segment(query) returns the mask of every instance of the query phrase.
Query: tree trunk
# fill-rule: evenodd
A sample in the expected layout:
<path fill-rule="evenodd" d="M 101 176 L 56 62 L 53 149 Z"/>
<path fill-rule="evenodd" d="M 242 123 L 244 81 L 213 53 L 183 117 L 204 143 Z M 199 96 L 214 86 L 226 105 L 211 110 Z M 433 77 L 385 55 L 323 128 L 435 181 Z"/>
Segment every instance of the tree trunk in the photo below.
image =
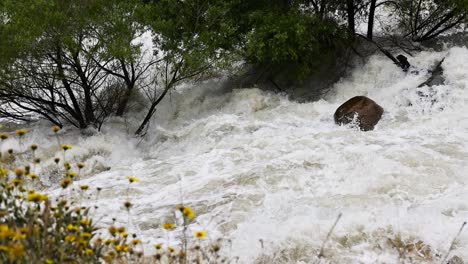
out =
<path fill-rule="evenodd" d="M 346 4 L 348 24 L 348 29 L 351 34 L 351 36 L 354 36 L 355 32 L 355 11 L 354 0 L 346 0 Z"/>
<path fill-rule="evenodd" d="M 81 88 L 83 89 L 85 106 L 84 113 L 87 124 L 91 124 L 95 123 L 96 120 L 94 110 L 92 99 L 91 90 L 92 89 L 89 82 L 88 78 L 82 68 L 81 62 L 79 58 L 79 53 L 75 53 L 74 55 L 73 53 L 73 58 L 75 65 L 75 70 L 81 81 Z"/>
<path fill-rule="evenodd" d="M 128 103 L 133 90 L 133 86 L 128 86 L 121 101 L 120 101 L 116 111 L 116 116 L 122 117 L 125 112 L 127 108 Z"/>
<path fill-rule="evenodd" d="M 65 88 L 69 97 L 72 102 L 73 107 L 73 111 L 70 111 L 70 114 L 78 121 L 80 129 L 81 128 L 86 128 L 87 124 L 84 119 L 78 102 L 72 88 L 71 88 L 70 84 L 66 78 L 62 62 L 62 52 L 60 48 L 58 48 L 57 51 L 57 57 L 56 59 L 58 70 L 60 80 Z"/>
<path fill-rule="evenodd" d="M 408 70 L 406 69 L 408 68 L 404 65 L 387 50 L 385 49 L 376 42 L 371 39 L 369 39 L 365 36 L 359 34 L 355 34 L 358 36 L 370 42 L 376 46 L 382 53 L 390 59 L 399 67 L 404 71 Z"/>
<path fill-rule="evenodd" d="M 172 89 L 173 84 L 169 84 L 155 102 L 152 103 L 148 112 L 143 121 L 140 125 L 138 129 L 136 130 L 135 135 L 141 135 L 143 131 L 146 127 L 154 114 L 156 110 L 156 106 L 160 103 L 170 89 L 171 87 Z"/>
<path fill-rule="evenodd" d="M 127 89 L 125 93 L 124 92 L 124 97 L 118 102 L 119 104 L 116 111 L 116 116 L 122 117 L 125 112 L 131 95 L 136 83 L 137 78 L 135 75 L 135 70 L 133 62 L 129 62 L 129 66 L 124 60 L 120 59 L 119 62 L 120 62 L 123 73 L 122 79 L 123 78 Z M 127 66 L 128 66 L 130 67 L 131 73 L 127 70 Z"/>
<path fill-rule="evenodd" d="M 371 40 L 372 40 L 373 36 L 374 19 L 376 6 L 376 1 L 378 0 L 371 0 L 370 5 L 369 11 L 368 22 L 367 38 Z"/>
<path fill-rule="evenodd" d="M 85 98 L 85 117 L 87 121 L 88 124 L 92 124 L 96 121 L 94 113 L 93 104 L 92 105 L 91 89 L 88 87 L 83 87 L 84 91 Z"/>

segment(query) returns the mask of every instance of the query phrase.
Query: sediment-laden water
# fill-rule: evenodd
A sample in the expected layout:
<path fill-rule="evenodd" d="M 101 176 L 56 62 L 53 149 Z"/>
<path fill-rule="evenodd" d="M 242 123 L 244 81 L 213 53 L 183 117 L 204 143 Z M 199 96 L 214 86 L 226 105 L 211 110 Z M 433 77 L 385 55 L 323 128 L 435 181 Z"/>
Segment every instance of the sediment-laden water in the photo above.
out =
<path fill-rule="evenodd" d="M 115 218 L 118 224 L 127 224 L 149 245 L 160 242 L 177 245 L 178 239 L 163 232 L 159 225 L 170 217 L 175 206 L 182 202 L 193 207 L 198 216 L 190 228 L 207 230 L 209 239 L 224 238 L 223 254 L 240 257 L 240 263 L 309 263 L 313 261 L 338 214 L 342 216 L 325 248 L 324 260 L 334 263 L 400 263 L 398 251 L 395 247 L 399 237 L 407 244 L 422 242 L 437 262 L 437 254 L 444 257 L 462 222 L 468 218 L 468 48 L 452 48 L 441 52 L 422 52 L 410 60 L 420 74 L 404 73 L 383 56 L 374 56 L 366 63 L 356 69 L 351 76 L 336 84 L 324 98 L 316 102 L 296 103 L 285 96 L 249 87 L 232 90 L 223 89 L 220 81 L 210 81 L 194 87 L 185 85 L 172 94 L 158 111 L 159 118 L 153 122 L 145 140 L 126 139 L 122 130 L 106 128 L 103 134 L 81 139 L 67 155 L 83 159 L 100 173 L 84 176 L 78 183 L 104 188 L 97 199 L 99 223 L 104 226 Z M 365 95 L 379 103 L 386 111 L 374 131 L 362 132 L 350 127 L 334 125 L 333 113 L 340 104 L 355 95 Z M 426 79 L 430 68 L 443 57 L 445 86 L 415 88 Z M 468 260 L 468 229 L 460 235 L 452 254 Z M 423 254 L 409 250 L 402 263 L 427 263 L 431 260 Z M 134 205 L 129 215 L 123 208 L 122 203 L 129 198 Z M 128 185 L 126 175 L 138 176 L 140 182 Z M 38 133 L 32 135 L 30 141 L 43 140 Z M 49 191 L 58 193 L 53 183 Z M 145 253 L 153 253 L 150 245 Z"/>

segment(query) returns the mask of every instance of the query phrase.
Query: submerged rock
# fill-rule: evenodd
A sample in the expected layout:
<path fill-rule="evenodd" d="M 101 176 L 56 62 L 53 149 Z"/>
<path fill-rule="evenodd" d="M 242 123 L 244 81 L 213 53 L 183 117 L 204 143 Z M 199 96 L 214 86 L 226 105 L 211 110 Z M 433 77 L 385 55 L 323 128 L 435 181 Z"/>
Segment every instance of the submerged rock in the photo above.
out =
<path fill-rule="evenodd" d="M 418 84 L 418 88 L 425 86 L 431 87 L 434 86 L 439 85 L 443 85 L 445 84 L 444 71 L 442 64 L 445 59 L 444 57 L 442 60 L 437 63 L 433 69 L 434 70 L 429 71 L 431 75 L 430 76 L 427 80 L 419 85 Z"/>
<path fill-rule="evenodd" d="M 357 122 L 358 125 L 361 130 L 366 131 L 373 130 L 375 125 L 377 124 L 381 117 L 383 113 L 384 109 L 372 100 L 364 96 L 357 96 L 350 99 L 343 104 L 339 107 L 337 109 L 334 115 L 335 124 L 336 123 L 340 125 L 347 124 L 353 121 Z"/>

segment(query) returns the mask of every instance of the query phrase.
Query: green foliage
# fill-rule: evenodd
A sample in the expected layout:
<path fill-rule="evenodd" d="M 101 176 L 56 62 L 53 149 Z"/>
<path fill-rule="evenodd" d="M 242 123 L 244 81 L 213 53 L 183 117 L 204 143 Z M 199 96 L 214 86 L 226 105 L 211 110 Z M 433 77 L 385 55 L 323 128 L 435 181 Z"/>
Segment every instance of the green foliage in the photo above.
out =
<path fill-rule="evenodd" d="M 136 61 L 141 53 L 141 43 L 136 44 L 135 40 L 144 33 L 145 28 L 142 24 L 138 23 L 139 6 L 137 1 L 133 0 L 125 1 L 120 0 L 116 1 L 103 1 L 100 12 L 95 21 L 95 32 L 93 36 L 94 38 L 99 40 L 100 46 L 103 50 L 104 54 L 101 55 L 110 58 L 124 59 L 130 61 Z"/>
<path fill-rule="evenodd" d="M 38 1 L 24 0 L 12 1 L 8 0 L 1 3 L 1 13 L 4 18 L 0 27 L 2 38 L 0 42 L 0 98 L 4 104 L 13 104 L 22 111 L 15 116 L 11 116 L 11 109 L 3 111 L 5 115 L 15 119 L 33 111 L 56 124 L 66 121 L 82 129 L 90 125 L 96 126 L 114 111 L 111 106 L 119 104 L 120 98 L 107 97 L 105 87 L 114 87 L 123 82 L 130 91 L 146 69 L 141 62 L 141 47 L 135 40 L 144 32 L 144 28 L 138 23 L 136 14 L 139 1 L 107 0 L 78 1 L 42 0 Z M 123 113 L 125 104 L 118 106 Z M 128 97 L 121 100 L 127 102 Z"/>
<path fill-rule="evenodd" d="M 267 72 L 271 76 L 282 75 L 291 80 L 306 77 L 337 62 L 339 54 L 353 44 L 355 24 L 362 20 L 371 20 L 375 14 L 369 10 L 369 0 L 330 1 L 282 0 L 183 0 L 88 0 L 84 1 L 66 0 L 2 0 L 0 6 L 0 104 L 10 107 L 0 109 L 0 115 L 20 120 L 32 111 L 60 126 L 65 121 L 83 129 L 89 125 L 100 126 L 105 118 L 112 114 L 123 116 L 130 96 L 146 76 L 152 76 L 142 86 L 148 88 L 150 83 L 156 88 L 146 94 L 151 94 L 149 111 L 137 131 L 141 132 L 155 111 L 155 107 L 178 82 L 243 63 L 251 64 Z M 395 1 L 385 1 L 379 4 L 396 8 L 405 36 L 417 41 L 429 40 L 467 21 L 468 0 L 399 0 Z M 152 34 L 154 55 L 149 63 L 143 56 L 137 38 L 149 30 Z M 372 32 L 372 22 L 367 31 Z M 22 109 L 18 113 L 11 109 Z"/>
<path fill-rule="evenodd" d="M 144 24 L 149 26 L 153 34 L 153 40 L 156 48 L 172 63 L 176 65 L 182 65 L 181 70 L 183 75 L 204 68 L 212 68 L 223 64 L 229 57 L 229 63 L 234 57 L 236 52 L 235 48 L 239 43 L 238 27 L 230 17 L 231 8 L 235 3 L 240 1 L 224 1 L 218 0 L 202 1 L 190 0 L 186 1 L 164 0 L 159 1 L 153 1 L 146 5 L 141 10 L 141 16 Z"/>
<path fill-rule="evenodd" d="M 82 48 L 82 39 L 93 38 L 100 43 L 94 48 L 103 47 L 109 56 L 132 57 L 139 50 L 131 43 L 141 29 L 135 22 L 133 10 L 137 1 L 124 1 L 118 0 L 106 1 L 102 0 L 84 1 L 75 1 L 41 0 L 37 1 L 25 0 L 14 1 L 10 0 L 4 0 L 1 6 L 1 12 L 5 18 L 1 26 L 2 33 L 1 49 L 4 54 L 3 59 L 23 58 L 25 52 L 38 54 L 49 50 L 55 45 L 62 45 L 73 52 Z"/>
<path fill-rule="evenodd" d="M 443 1 L 439 0 L 434 2 L 440 5 L 448 7 L 451 7 L 455 9 L 457 13 L 465 13 L 465 15 L 468 11 L 468 1 L 466 0 L 449 0 Z"/>
<path fill-rule="evenodd" d="M 242 60 L 249 63 L 263 66 L 267 65 L 274 68 L 294 65 L 296 75 L 303 77 L 321 65 L 318 62 L 323 54 L 333 53 L 345 38 L 342 30 L 332 19 L 320 19 L 313 13 L 302 10 L 302 2 L 286 1 L 268 1 L 264 0 L 248 1 L 225 1 L 217 0 L 201 1 L 191 0 L 185 1 L 164 0 L 149 2 L 150 13 L 149 21 L 155 33 L 155 41 L 166 51 L 176 51 L 176 58 L 183 59 L 187 66 L 199 67 L 207 63 L 219 63 L 226 62 L 231 63 L 235 60 Z"/>
<path fill-rule="evenodd" d="M 292 9 L 286 12 L 271 10 L 253 12 L 250 18 L 254 27 L 247 35 L 247 40 L 245 48 L 245 56 L 249 62 L 267 67 L 278 68 L 286 66 L 293 66 L 298 77 L 304 77 L 311 73 L 322 65 L 323 60 L 326 56 L 334 53 L 342 41 L 344 41 L 343 33 L 334 21 L 319 19 L 313 15 L 301 13 L 298 9 Z"/>

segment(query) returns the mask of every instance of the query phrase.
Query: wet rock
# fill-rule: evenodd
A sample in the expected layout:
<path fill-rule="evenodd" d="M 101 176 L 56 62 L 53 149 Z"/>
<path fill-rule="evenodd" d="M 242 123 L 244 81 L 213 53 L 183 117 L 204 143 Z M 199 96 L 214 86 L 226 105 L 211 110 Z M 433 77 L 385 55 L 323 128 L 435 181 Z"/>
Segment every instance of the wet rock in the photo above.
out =
<path fill-rule="evenodd" d="M 377 124 L 381 117 L 383 113 L 384 109 L 372 100 L 364 96 L 357 96 L 350 99 L 343 104 L 339 107 L 337 109 L 334 115 L 335 124 L 336 123 L 340 125 L 347 124 L 355 120 L 361 130 L 366 131 L 373 130 L 375 125 Z"/>
<path fill-rule="evenodd" d="M 406 56 L 399 54 L 396 58 L 399 62 L 402 69 L 406 72 L 409 68 L 411 66 L 409 62 L 408 61 Z"/>

